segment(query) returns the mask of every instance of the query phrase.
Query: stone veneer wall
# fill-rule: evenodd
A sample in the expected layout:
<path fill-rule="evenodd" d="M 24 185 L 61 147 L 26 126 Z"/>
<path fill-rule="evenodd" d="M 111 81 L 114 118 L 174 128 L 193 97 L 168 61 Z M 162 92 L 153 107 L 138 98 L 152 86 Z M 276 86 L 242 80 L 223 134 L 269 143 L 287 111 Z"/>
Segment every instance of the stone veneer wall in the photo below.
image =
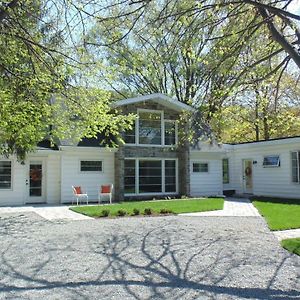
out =
<path fill-rule="evenodd" d="M 189 196 L 190 194 L 190 175 L 189 170 L 190 166 L 189 151 L 189 143 L 186 141 L 175 147 L 164 147 L 142 146 L 132 146 L 120 145 L 118 150 L 115 154 L 115 199 L 120 201 L 124 200 L 124 158 L 139 158 L 143 157 L 148 158 L 178 158 L 178 176 L 179 194 Z M 147 102 L 142 103 L 138 103 L 122 107 L 122 113 L 126 114 L 131 113 L 137 113 L 138 108 L 144 109 L 163 110 L 164 112 L 165 119 L 175 120 L 179 119 L 179 113 L 154 102 L 151 103 Z M 183 141 L 183 138 L 179 136 L 179 140 Z"/>

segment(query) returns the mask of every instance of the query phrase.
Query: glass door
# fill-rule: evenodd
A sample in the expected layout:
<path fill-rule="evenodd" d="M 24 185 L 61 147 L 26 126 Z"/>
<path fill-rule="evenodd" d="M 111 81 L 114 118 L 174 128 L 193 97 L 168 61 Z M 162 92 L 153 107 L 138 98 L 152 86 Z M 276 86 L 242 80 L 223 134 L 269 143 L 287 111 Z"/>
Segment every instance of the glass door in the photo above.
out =
<path fill-rule="evenodd" d="M 247 193 L 252 194 L 253 192 L 253 181 L 252 168 L 252 164 L 253 166 L 252 160 L 244 160 L 243 163 L 243 175 L 244 189 L 244 193 Z"/>
<path fill-rule="evenodd" d="M 44 174 L 43 165 L 43 161 L 30 161 L 29 166 L 29 171 L 27 183 L 28 187 L 28 198 L 27 203 L 41 203 L 45 201 L 44 194 L 44 179 L 43 172 Z"/>

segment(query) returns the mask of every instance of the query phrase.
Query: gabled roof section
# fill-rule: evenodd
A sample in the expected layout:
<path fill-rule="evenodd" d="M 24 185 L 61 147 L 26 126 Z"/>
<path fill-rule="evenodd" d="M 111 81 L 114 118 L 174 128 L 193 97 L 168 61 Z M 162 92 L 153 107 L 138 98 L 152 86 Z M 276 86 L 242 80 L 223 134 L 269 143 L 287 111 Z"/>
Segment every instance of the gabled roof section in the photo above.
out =
<path fill-rule="evenodd" d="M 156 94 L 152 94 L 140 96 L 132 98 L 125 99 L 117 101 L 112 104 L 113 107 L 117 107 L 142 102 L 149 101 L 153 101 L 158 103 L 171 109 L 178 111 L 185 111 L 183 110 L 190 111 L 194 111 L 195 109 L 191 106 L 183 103 L 179 101 L 173 99 L 163 94 L 159 93 L 154 93 Z"/>

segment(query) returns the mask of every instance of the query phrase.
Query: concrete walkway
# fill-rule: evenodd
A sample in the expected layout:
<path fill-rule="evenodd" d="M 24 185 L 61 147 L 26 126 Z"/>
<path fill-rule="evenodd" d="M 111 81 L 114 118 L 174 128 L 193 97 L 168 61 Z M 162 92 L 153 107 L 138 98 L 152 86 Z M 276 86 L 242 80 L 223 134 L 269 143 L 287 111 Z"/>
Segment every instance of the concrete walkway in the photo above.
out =
<path fill-rule="evenodd" d="M 65 206 L 61 205 L 57 206 L 45 205 L 37 205 L 31 206 L 25 205 L 27 206 L 11 207 L 0 207 L 0 214 L 5 213 L 14 213 L 29 212 L 33 212 L 37 214 L 45 219 L 50 220 L 64 219 L 73 220 L 82 220 L 93 219 L 89 217 L 81 214 L 76 213 L 70 210 L 69 211 L 69 206 Z"/>
<path fill-rule="evenodd" d="M 182 214 L 180 215 L 189 216 L 218 216 L 222 217 L 227 216 L 233 217 L 231 216 L 251 216 L 260 217 L 260 215 L 256 209 L 248 199 L 244 198 L 234 198 L 228 197 L 230 198 L 225 198 L 224 205 L 224 209 L 220 210 L 204 212 L 188 213 Z"/>
<path fill-rule="evenodd" d="M 296 238 L 300 238 L 300 229 L 290 229 L 292 230 L 276 231 L 273 232 L 274 234 L 277 238 L 280 241 L 284 239 Z"/>

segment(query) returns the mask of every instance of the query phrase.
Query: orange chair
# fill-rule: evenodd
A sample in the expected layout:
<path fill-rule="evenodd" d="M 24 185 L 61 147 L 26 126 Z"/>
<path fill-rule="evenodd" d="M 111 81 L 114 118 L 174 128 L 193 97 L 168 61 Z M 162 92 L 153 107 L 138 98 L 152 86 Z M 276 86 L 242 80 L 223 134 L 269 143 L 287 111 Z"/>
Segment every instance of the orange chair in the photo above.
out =
<path fill-rule="evenodd" d="M 81 187 L 82 186 L 72 186 L 73 195 L 72 202 L 72 206 L 74 201 L 76 198 L 77 204 L 78 206 L 78 202 L 79 200 L 81 204 L 81 199 L 85 198 L 88 205 L 88 195 L 87 193 L 83 193 Z"/>
<path fill-rule="evenodd" d="M 100 205 L 103 196 L 109 196 L 109 201 L 111 205 L 112 201 L 112 196 L 113 188 L 113 184 L 109 184 L 105 185 L 101 185 L 101 186 L 98 192 L 98 200 Z"/>

